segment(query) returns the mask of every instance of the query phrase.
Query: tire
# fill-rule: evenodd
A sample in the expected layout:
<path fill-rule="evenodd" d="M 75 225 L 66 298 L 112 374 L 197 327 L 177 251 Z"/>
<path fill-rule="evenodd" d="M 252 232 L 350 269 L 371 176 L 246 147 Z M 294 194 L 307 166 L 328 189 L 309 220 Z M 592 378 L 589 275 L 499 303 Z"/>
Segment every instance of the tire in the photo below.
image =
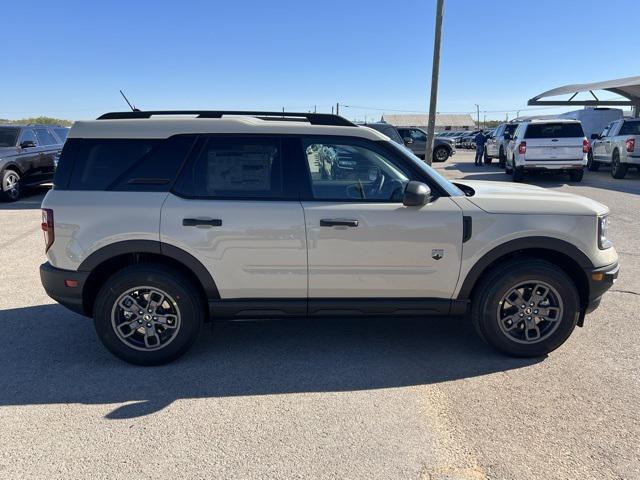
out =
<path fill-rule="evenodd" d="M 492 162 L 492 157 L 490 157 L 487 155 L 487 151 L 485 147 L 484 154 L 484 159 L 483 157 L 484 164 L 491 164 Z"/>
<path fill-rule="evenodd" d="M 583 178 L 584 174 L 584 169 L 582 168 L 579 170 L 571 171 L 569 174 L 570 180 L 573 182 L 581 182 Z"/>
<path fill-rule="evenodd" d="M 513 181 L 517 183 L 519 183 L 523 182 L 524 178 L 524 172 L 521 168 L 515 167 L 513 168 L 512 169 L 512 173 Z"/>
<path fill-rule="evenodd" d="M 588 154 L 588 158 L 587 167 L 589 171 L 598 171 L 600 167 L 600 162 L 594 160 L 593 157 L 593 153 L 590 151 Z"/>
<path fill-rule="evenodd" d="M 449 157 L 449 152 L 447 148 L 445 147 L 438 147 L 434 149 L 433 154 L 434 161 L 439 162 L 445 162 Z"/>
<path fill-rule="evenodd" d="M 6 169 L 1 173 L 0 195 L 0 199 L 4 201 L 11 202 L 16 201 L 20 198 L 21 194 L 20 174 L 16 170 Z"/>
<path fill-rule="evenodd" d="M 499 163 L 499 167 L 501 168 L 505 168 L 506 162 L 506 156 L 504 150 L 505 149 L 501 146 L 499 150 L 499 157 L 498 155 Z"/>
<path fill-rule="evenodd" d="M 612 155 L 611 170 L 611 174 L 613 178 L 618 179 L 624 179 L 627 173 L 628 169 L 628 164 L 621 164 L 618 150 L 614 150 Z"/>
<path fill-rule="evenodd" d="M 546 261 L 529 258 L 519 258 L 503 264 L 483 275 L 474 295 L 471 312 L 473 323 L 481 338 L 497 350 L 508 355 L 518 357 L 541 357 L 560 347 L 572 333 L 579 319 L 580 307 L 580 298 L 576 286 L 568 275 L 560 268 Z M 548 303 L 542 302 L 542 308 L 532 302 L 536 300 L 531 292 L 542 292 L 546 287 Z M 519 298 L 512 290 L 520 285 L 529 287 L 518 290 L 520 300 L 525 300 L 524 309 L 515 299 Z M 538 311 L 548 312 L 546 318 L 556 317 L 552 320 L 542 320 L 543 316 L 535 317 Z M 531 319 L 535 328 L 527 329 L 527 318 Z"/>
<path fill-rule="evenodd" d="M 184 354 L 196 340 L 205 317 L 205 303 L 197 288 L 190 279 L 177 270 L 158 264 L 139 264 L 124 268 L 107 279 L 97 295 L 94 307 L 94 325 L 99 338 L 107 349 L 116 356 L 129 363 L 147 366 L 164 364 L 172 361 Z M 134 310 L 142 309 L 143 315 L 134 314 L 127 316 Z M 139 293 L 147 291 L 154 292 L 146 298 Z M 157 293 L 164 294 L 167 301 L 161 301 Z M 156 309 L 149 301 L 154 299 L 159 304 Z M 125 307 L 130 298 L 137 302 Z M 155 336 L 146 333 L 155 331 Z M 134 328 L 127 327 L 130 322 Z"/>

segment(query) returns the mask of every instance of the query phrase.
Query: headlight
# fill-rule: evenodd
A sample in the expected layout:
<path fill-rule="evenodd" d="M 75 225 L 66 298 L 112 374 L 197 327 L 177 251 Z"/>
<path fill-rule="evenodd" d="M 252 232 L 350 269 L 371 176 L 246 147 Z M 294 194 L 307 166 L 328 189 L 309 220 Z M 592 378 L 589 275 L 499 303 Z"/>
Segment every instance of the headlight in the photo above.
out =
<path fill-rule="evenodd" d="M 612 242 L 607 238 L 610 222 L 610 218 L 608 214 L 604 216 L 598 217 L 598 247 L 603 250 L 612 247 Z"/>

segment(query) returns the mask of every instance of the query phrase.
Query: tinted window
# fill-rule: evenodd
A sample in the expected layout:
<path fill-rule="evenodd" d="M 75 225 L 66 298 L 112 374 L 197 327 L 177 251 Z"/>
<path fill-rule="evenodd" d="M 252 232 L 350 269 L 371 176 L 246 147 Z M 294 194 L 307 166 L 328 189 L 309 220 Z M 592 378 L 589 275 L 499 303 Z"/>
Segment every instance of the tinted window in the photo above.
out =
<path fill-rule="evenodd" d="M 20 138 L 20 143 L 27 141 L 31 141 L 35 144 L 37 145 L 39 143 L 36 138 L 36 136 L 33 130 L 31 129 L 23 129 Z"/>
<path fill-rule="evenodd" d="M 55 138 L 47 128 L 35 128 L 36 136 L 37 136 L 39 145 L 45 146 L 59 144 L 58 140 Z"/>
<path fill-rule="evenodd" d="M 19 131 L 20 130 L 16 128 L 4 127 L 0 127 L 0 147 L 12 147 L 16 145 Z"/>
<path fill-rule="evenodd" d="M 525 138 L 530 139 L 553 138 L 567 138 L 584 137 L 584 133 L 581 124 L 577 123 L 533 123 L 529 124 L 525 134 Z"/>
<path fill-rule="evenodd" d="M 283 184 L 281 143 L 278 139 L 246 138 L 210 137 L 194 161 L 185 168 L 174 188 L 176 193 L 190 197 L 215 198 L 249 198 L 284 199 Z"/>
<path fill-rule="evenodd" d="M 413 129 L 409 130 L 409 137 L 415 142 L 426 142 L 426 134 L 420 130 L 418 129 Z"/>
<path fill-rule="evenodd" d="M 640 121 L 636 121 L 630 122 L 631 121 L 626 121 L 621 128 L 618 134 L 621 135 L 640 135 Z"/>
<path fill-rule="evenodd" d="M 57 135 L 61 142 L 59 143 L 64 143 L 68 135 L 69 131 L 69 129 L 65 128 L 54 128 L 53 130 Z"/>
<path fill-rule="evenodd" d="M 509 133 L 509 134 L 513 135 L 518 126 L 518 124 L 510 124 L 505 126 L 505 133 Z"/>
<path fill-rule="evenodd" d="M 155 139 L 71 139 L 65 145 L 60 158 L 59 165 L 71 162 L 73 166 L 69 186 L 70 190 L 105 190 L 117 179 L 130 169 L 162 141 Z"/>
<path fill-rule="evenodd" d="M 324 143 L 310 139 L 304 143 L 305 152 L 312 186 L 313 195 L 314 199 L 341 201 L 401 201 L 405 187 L 409 180 L 408 175 L 391 160 L 379 152 L 357 144 L 339 143 Z"/>

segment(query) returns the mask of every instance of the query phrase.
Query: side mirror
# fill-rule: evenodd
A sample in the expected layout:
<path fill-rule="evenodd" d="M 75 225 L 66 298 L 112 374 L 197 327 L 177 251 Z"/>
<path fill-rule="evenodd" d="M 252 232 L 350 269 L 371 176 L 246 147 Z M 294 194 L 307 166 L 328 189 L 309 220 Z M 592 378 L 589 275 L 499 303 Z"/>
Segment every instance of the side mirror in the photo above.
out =
<path fill-rule="evenodd" d="M 36 145 L 34 141 L 30 140 L 26 140 L 26 141 L 21 142 L 20 147 L 23 148 L 23 149 L 36 147 Z"/>
<path fill-rule="evenodd" d="M 422 206 L 429 202 L 431 195 L 431 190 L 426 184 L 416 181 L 410 181 L 406 186 L 403 198 L 403 204 L 406 206 Z"/>
<path fill-rule="evenodd" d="M 503 137 L 505 140 L 509 140 L 511 139 L 511 135 L 509 133 L 505 133 L 503 136 Z"/>
<path fill-rule="evenodd" d="M 601 139 L 601 138 L 600 134 L 596 133 L 592 133 L 594 134 L 591 134 L 591 140 L 596 140 Z"/>
<path fill-rule="evenodd" d="M 405 144 L 405 145 L 409 145 L 414 143 L 412 138 L 408 137 L 405 137 L 403 140 Z"/>

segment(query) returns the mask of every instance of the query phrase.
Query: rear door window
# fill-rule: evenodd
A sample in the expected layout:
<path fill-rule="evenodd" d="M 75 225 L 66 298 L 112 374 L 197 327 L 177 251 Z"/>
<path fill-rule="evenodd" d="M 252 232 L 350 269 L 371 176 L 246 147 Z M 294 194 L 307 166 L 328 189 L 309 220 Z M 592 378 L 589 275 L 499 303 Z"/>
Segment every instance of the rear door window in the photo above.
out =
<path fill-rule="evenodd" d="M 584 137 L 584 133 L 581 124 L 577 123 L 562 123 L 533 123 L 529 124 L 524 138 L 531 139 L 560 138 L 569 138 Z"/>
<path fill-rule="evenodd" d="M 204 139 L 204 144 L 196 156 L 183 170 L 173 190 L 176 194 L 189 198 L 216 199 L 243 199 L 284 200 L 292 196 L 285 186 L 283 168 L 286 154 L 283 153 L 284 143 L 279 138 L 267 137 L 227 137 L 211 136 Z"/>
<path fill-rule="evenodd" d="M 58 144 L 60 143 L 49 130 L 48 128 L 35 128 L 35 132 L 38 139 L 38 144 L 42 146 L 48 146 Z"/>

